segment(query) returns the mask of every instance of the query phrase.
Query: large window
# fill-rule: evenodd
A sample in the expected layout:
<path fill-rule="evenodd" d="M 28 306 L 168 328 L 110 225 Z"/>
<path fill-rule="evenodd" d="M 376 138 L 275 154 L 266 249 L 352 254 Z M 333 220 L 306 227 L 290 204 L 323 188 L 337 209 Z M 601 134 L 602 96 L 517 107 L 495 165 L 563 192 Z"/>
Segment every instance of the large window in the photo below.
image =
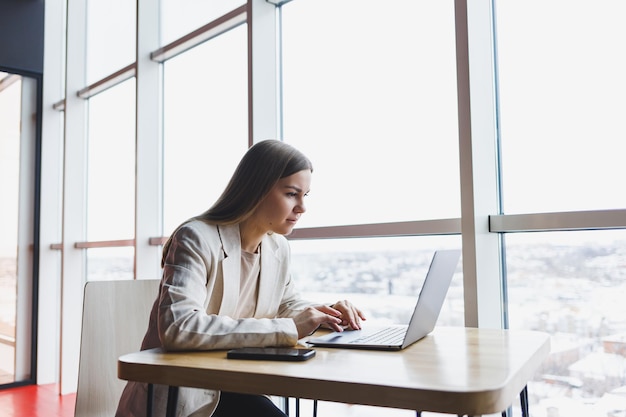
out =
<path fill-rule="evenodd" d="M 148 275 L 158 275 L 158 244 L 183 221 L 206 210 L 219 195 L 248 144 L 274 136 L 296 146 L 312 159 L 314 171 L 307 211 L 291 238 L 293 273 L 304 296 L 327 301 L 346 296 L 360 304 L 371 320 L 406 321 L 421 285 L 429 259 L 437 248 L 465 248 L 463 258 L 449 292 L 439 324 L 464 325 L 469 314 L 480 315 L 478 306 L 466 304 L 475 288 L 500 287 L 506 292 L 475 298 L 502 309 L 511 328 L 548 331 L 553 337 L 553 352 L 530 385 L 531 410 L 538 415 L 622 415 L 626 409 L 609 405 L 624 387 L 624 322 L 620 318 L 618 294 L 624 291 L 625 194 L 622 190 L 626 172 L 622 161 L 626 104 L 625 6 L 621 0 L 486 1 L 418 0 L 337 0 L 330 5 L 310 0 L 263 0 L 177 1 L 101 4 L 88 1 L 86 21 L 72 12 L 84 6 L 70 1 L 67 16 L 79 48 L 68 48 L 67 75 L 59 78 L 74 89 L 85 72 L 88 95 L 57 97 L 56 108 L 65 108 L 66 155 L 71 155 L 64 178 L 88 181 L 85 202 L 73 188 L 63 192 L 63 213 L 80 213 L 85 229 L 63 225 L 63 271 L 62 282 L 82 282 L 86 257 L 88 279 L 132 279 L 137 266 L 156 265 Z M 42 201 L 42 221 L 57 224 L 58 216 L 46 220 L 46 201 Z M 467 5 L 467 23 L 454 8 Z M 464 68 L 463 52 L 469 53 L 469 72 Z M 136 37 L 136 20 L 146 33 Z M 64 305 L 79 305 L 76 295 Z"/>
<path fill-rule="evenodd" d="M 15 377 L 15 345 L 17 301 L 17 274 L 18 216 L 20 136 L 21 77 L 14 75 L 0 72 L 0 195 L 2 199 L 2 214 L 0 218 L 0 356 L 0 384 L 13 382 Z"/>
<path fill-rule="evenodd" d="M 388 1 L 383 8 L 378 1 L 344 0 L 333 3 L 332 11 L 316 2 L 294 1 L 283 6 L 282 30 L 283 42 L 284 133 L 286 141 L 297 146 L 311 158 L 315 168 L 309 211 L 301 226 L 316 226 L 432 219 L 458 217 L 460 210 L 454 21 L 453 1 Z"/>
<path fill-rule="evenodd" d="M 87 210 L 87 240 L 92 241 L 101 241 L 127 239 L 132 240 L 134 232 L 135 186 L 135 80 L 131 79 L 117 86 L 92 97 L 89 102 Z M 87 279 L 91 280 L 133 278 L 133 248 L 92 248 L 87 253 Z"/>
<path fill-rule="evenodd" d="M 136 2 L 122 0 L 102 1 L 88 0 L 86 5 L 87 13 L 86 25 L 87 37 L 86 59 L 87 63 L 87 83 L 91 84 L 135 62 L 136 48 Z"/>
<path fill-rule="evenodd" d="M 619 1 L 559 1 L 497 2 L 497 30 L 503 166 L 504 212 L 509 213 L 610 209 L 626 207 L 626 193 L 622 191 L 626 170 L 623 158 L 626 129 L 622 119 L 626 113 L 626 55 L 624 51 L 626 3 Z"/>
<path fill-rule="evenodd" d="M 390 2 L 385 9 L 366 3 L 336 2 L 331 13 L 312 2 L 296 1 L 283 6 L 284 139 L 304 150 L 313 159 L 315 170 L 307 212 L 300 224 L 308 227 L 460 217 L 458 198 L 458 149 L 454 55 L 454 7 L 448 2 Z M 625 135 L 621 114 L 626 113 L 625 66 L 623 18 L 626 10 L 619 2 L 522 2 L 496 2 L 495 26 L 498 98 L 497 124 L 501 141 L 503 213 L 620 209 L 626 205 L 626 193 L 619 192 L 621 179 L 626 177 L 619 149 Z M 532 410 L 547 415 L 574 415 L 574 410 L 611 416 L 626 409 L 614 402 L 626 382 L 624 362 L 625 330 L 619 315 L 619 297 L 626 282 L 620 270 L 623 258 L 623 232 L 556 232 L 512 235 L 505 238 L 506 310 L 510 327 L 547 331 L 553 335 L 553 352 L 530 386 Z M 317 298 L 348 293 L 379 316 L 386 316 L 388 302 L 410 308 L 413 294 L 400 275 L 390 281 L 385 268 L 401 270 L 396 261 L 403 258 L 406 266 L 421 256 L 414 252 L 420 239 L 434 247 L 446 244 L 429 238 L 407 239 L 405 250 L 392 244 L 405 238 L 370 239 L 309 242 L 293 241 L 295 270 L 300 283 Z M 449 299 L 462 305 L 463 293 L 452 286 Z M 402 303 L 391 290 L 397 286 L 406 297 Z M 455 323 L 444 312 L 440 324 Z M 313 25 L 325 27 L 323 32 L 313 30 Z"/>
<path fill-rule="evenodd" d="M 88 213 L 87 238 L 91 241 L 111 240 L 123 238 L 132 238 L 134 231 L 135 159 L 135 106 L 134 95 L 135 83 L 133 79 L 91 98 L 89 102 L 88 163 L 87 207 Z"/>
<path fill-rule="evenodd" d="M 624 51 L 626 4 L 618 1 L 538 1 L 514 2 L 500 1 L 495 7 L 502 158 L 503 211 L 509 214 L 626 208 L 626 193 L 621 191 L 626 172 L 622 156 L 626 129 L 622 121 L 626 110 L 626 55 Z M 623 271 L 625 236 L 623 231 L 582 231 L 506 235 L 506 251 L 509 327 L 546 331 L 552 335 L 552 353 L 531 384 L 529 390 L 534 409 L 547 415 L 599 415 L 606 416 L 623 415 L 626 411 L 626 401 L 617 394 L 626 384 L 626 325 L 623 319 L 621 295 L 626 287 L 626 276 Z"/>
<path fill-rule="evenodd" d="M 181 222 L 206 210 L 219 196 L 248 145 L 247 78 L 247 49 L 246 26 L 242 25 L 223 34 L 218 37 L 166 62 L 164 68 L 164 234 L 169 235 Z"/>
<path fill-rule="evenodd" d="M 626 320 L 623 314 L 623 296 L 626 292 L 626 233 L 622 231 L 559 232 L 507 235 L 507 255 L 510 327 L 548 332 L 552 335 L 552 352 L 529 386 L 533 408 L 557 415 L 584 415 L 605 416 L 622 415 L 626 407 L 622 392 L 626 383 Z"/>
<path fill-rule="evenodd" d="M 177 39 L 182 37 L 216 19 L 245 3 L 245 0 L 214 0 L 210 1 L 200 0 L 161 0 L 160 5 L 161 27 L 161 44 L 165 45 Z"/>
<path fill-rule="evenodd" d="M 2 203 L 0 210 L 0 385 L 33 380 L 31 355 L 32 349 L 32 316 L 30 311 L 36 279 L 33 270 L 34 257 L 33 244 L 37 231 L 34 225 L 34 202 L 36 198 L 35 157 L 38 140 L 36 126 L 38 115 L 36 96 L 38 80 L 30 77 L 0 72 L 0 196 Z"/>
<path fill-rule="evenodd" d="M 368 318 L 368 323 L 376 322 L 393 323 L 408 323 L 424 281 L 435 249 L 451 249 L 460 247 L 460 236 L 432 236 L 430 237 L 414 237 L 339 239 L 304 241 L 291 241 L 293 267 L 292 272 L 299 289 L 306 299 L 333 302 L 342 299 L 349 299 L 361 308 Z M 451 326 L 463 326 L 463 285 L 461 262 L 460 262 L 448 293 L 446 303 L 442 309 L 439 324 Z"/>

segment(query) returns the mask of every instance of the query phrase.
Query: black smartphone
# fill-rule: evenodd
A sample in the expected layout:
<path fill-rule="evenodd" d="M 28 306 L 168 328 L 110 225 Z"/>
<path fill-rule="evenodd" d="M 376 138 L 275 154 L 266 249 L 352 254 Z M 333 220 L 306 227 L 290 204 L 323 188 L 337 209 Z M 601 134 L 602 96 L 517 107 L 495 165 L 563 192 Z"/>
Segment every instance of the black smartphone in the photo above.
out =
<path fill-rule="evenodd" d="M 308 348 L 294 348 L 272 347 L 248 347 L 229 350 L 227 353 L 227 358 L 232 359 L 265 360 L 290 361 L 305 361 L 315 356 L 315 350 Z"/>

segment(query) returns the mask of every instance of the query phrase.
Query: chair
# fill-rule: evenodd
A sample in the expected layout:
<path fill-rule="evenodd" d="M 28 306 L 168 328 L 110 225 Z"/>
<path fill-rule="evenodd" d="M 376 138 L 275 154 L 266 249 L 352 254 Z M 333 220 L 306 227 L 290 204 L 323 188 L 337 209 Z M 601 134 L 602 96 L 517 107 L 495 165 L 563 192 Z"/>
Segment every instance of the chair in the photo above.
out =
<path fill-rule="evenodd" d="M 121 281 L 89 281 L 84 288 L 82 332 L 81 338 L 78 383 L 74 417 L 112 417 L 115 413 L 118 402 L 126 382 L 117 378 L 117 360 L 119 356 L 139 350 L 148 323 L 150 311 L 158 290 L 159 280 L 125 280 Z"/>

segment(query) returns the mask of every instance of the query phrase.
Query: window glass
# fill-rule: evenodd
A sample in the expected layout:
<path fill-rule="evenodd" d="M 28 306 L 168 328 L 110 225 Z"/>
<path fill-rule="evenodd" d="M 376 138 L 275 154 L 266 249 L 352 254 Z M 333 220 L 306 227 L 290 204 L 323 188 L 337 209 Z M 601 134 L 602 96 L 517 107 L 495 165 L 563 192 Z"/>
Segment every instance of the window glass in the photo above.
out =
<path fill-rule="evenodd" d="M 624 317 L 624 296 L 626 290 L 626 230 L 612 231 L 559 232 L 505 235 L 510 328 L 542 331 L 551 334 L 551 352 L 529 385 L 530 408 L 536 415 L 555 416 L 617 416 L 626 413 L 626 402 L 623 395 L 626 385 L 626 321 Z"/>
<path fill-rule="evenodd" d="M 209 1 L 203 0 L 161 0 L 161 29 L 162 45 L 166 45 L 183 36 L 199 28 L 246 3 L 245 0 L 213 0 Z"/>
<path fill-rule="evenodd" d="M 136 61 L 136 2 L 124 0 L 97 1 L 91 0 L 87 2 L 87 20 L 86 24 L 87 36 L 87 84 L 91 84 Z"/>
<path fill-rule="evenodd" d="M 20 140 L 21 106 L 21 77 L 0 72 L 0 121 L 0 196 L 2 200 L 0 220 L 0 385 L 15 382 L 15 352 L 16 330 L 17 286 L 18 211 L 19 203 Z"/>
<path fill-rule="evenodd" d="M 521 2 L 502 1 L 497 3 L 497 31 L 503 173 L 504 209 L 506 213 L 541 212 L 621 208 L 626 207 L 626 193 L 622 192 L 626 169 L 623 159 L 626 130 L 623 120 L 626 109 L 626 56 L 623 52 L 626 35 L 626 2 L 617 0 L 549 1 L 534 0 Z"/>
<path fill-rule="evenodd" d="M 460 204 L 454 18 L 454 2 L 437 0 L 426 1 L 398 0 L 386 2 L 384 7 L 376 0 L 341 0 L 333 2 L 332 14 L 324 3 L 312 1 L 294 1 L 283 6 L 282 21 L 283 43 L 284 131 L 285 141 L 294 144 L 311 158 L 315 169 L 309 208 L 313 214 L 307 215 L 301 226 L 315 226 L 460 217 Z"/>
<path fill-rule="evenodd" d="M 135 199 L 135 80 L 134 78 L 92 97 L 89 101 L 88 153 L 87 238 L 90 241 L 129 239 L 134 238 Z"/>
<path fill-rule="evenodd" d="M 134 279 L 134 247 L 121 247 L 119 248 L 94 248 L 86 250 L 87 278 L 88 281 L 104 280 L 130 280 Z"/>
<path fill-rule="evenodd" d="M 164 234 L 169 235 L 177 225 L 188 218 L 204 212 L 218 198 L 248 146 L 247 71 L 247 35 L 246 26 L 242 25 L 166 62 L 164 66 Z"/>
<path fill-rule="evenodd" d="M 348 239 L 294 240 L 290 242 L 292 257 L 292 275 L 299 290 L 303 297 L 312 301 L 333 302 L 347 298 L 364 311 L 369 323 L 384 323 L 405 324 L 409 321 L 435 250 L 442 249 L 457 249 L 461 247 L 461 236 L 430 236 L 423 237 L 368 238 Z M 460 260 L 437 325 L 464 326 L 462 260 Z"/>

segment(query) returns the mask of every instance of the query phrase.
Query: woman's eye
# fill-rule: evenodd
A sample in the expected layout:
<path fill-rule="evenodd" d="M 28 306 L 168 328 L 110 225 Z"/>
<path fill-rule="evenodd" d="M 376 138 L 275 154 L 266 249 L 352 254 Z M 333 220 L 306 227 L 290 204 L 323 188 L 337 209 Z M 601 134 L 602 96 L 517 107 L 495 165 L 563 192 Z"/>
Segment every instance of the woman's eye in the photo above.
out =
<path fill-rule="evenodd" d="M 286 194 L 290 197 L 296 197 L 297 195 L 297 193 L 293 192 L 291 192 Z"/>

